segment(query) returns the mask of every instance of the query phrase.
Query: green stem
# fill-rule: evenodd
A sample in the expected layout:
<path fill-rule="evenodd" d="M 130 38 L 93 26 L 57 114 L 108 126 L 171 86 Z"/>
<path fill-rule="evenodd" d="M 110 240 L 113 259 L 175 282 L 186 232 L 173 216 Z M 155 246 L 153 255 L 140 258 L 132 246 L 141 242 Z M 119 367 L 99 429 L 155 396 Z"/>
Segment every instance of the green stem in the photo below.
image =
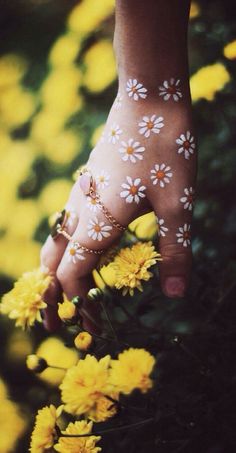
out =
<path fill-rule="evenodd" d="M 102 308 L 109 325 L 112 332 L 115 340 L 117 341 L 115 342 L 119 342 L 119 340 L 115 330 L 112 324 L 112 322 L 110 318 L 109 314 L 106 309 L 104 305 L 102 300 L 99 301 L 99 302 Z"/>

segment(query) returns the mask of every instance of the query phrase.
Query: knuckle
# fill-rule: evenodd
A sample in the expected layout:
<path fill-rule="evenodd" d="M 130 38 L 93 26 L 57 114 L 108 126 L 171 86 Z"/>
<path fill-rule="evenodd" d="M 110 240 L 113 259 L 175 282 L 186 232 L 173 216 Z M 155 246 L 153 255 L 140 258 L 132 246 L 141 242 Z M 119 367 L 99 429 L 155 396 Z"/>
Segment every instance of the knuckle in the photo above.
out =
<path fill-rule="evenodd" d="M 162 257 L 165 262 L 182 261 L 190 261 L 192 256 L 192 252 L 191 247 L 188 247 L 184 248 L 184 247 L 174 243 L 170 243 L 168 244 L 163 245 L 160 247 L 161 255 Z"/>

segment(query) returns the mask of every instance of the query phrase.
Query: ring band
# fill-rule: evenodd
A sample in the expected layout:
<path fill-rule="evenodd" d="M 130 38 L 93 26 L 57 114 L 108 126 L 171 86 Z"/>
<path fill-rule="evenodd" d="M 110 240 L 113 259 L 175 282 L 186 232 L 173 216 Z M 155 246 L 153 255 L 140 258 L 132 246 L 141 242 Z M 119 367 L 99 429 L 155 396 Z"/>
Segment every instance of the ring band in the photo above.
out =
<path fill-rule="evenodd" d="M 74 240 L 73 240 L 72 236 L 71 236 L 61 227 L 60 226 L 57 230 L 57 233 L 62 235 L 70 242 L 76 243 L 79 247 L 81 249 L 85 252 L 92 254 L 97 254 L 99 255 L 103 253 L 104 251 L 103 249 L 95 250 L 88 248 L 85 246 L 81 245 L 78 241 Z"/>
<path fill-rule="evenodd" d="M 51 228 L 50 233 L 53 239 L 55 240 L 61 233 L 62 232 L 58 230 L 63 230 L 65 226 L 68 217 L 65 209 L 64 208 L 61 212 L 57 213 L 57 216 Z"/>

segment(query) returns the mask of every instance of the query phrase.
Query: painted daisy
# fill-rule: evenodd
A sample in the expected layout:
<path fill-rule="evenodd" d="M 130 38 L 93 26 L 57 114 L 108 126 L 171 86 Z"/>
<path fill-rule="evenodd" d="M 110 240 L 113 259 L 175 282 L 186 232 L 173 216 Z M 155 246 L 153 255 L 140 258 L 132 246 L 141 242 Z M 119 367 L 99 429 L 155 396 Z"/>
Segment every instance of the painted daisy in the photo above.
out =
<path fill-rule="evenodd" d="M 186 209 L 190 211 L 192 211 L 193 207 L 194 197 L 194 191 L 193 187 L 188 188 L 190 189 L 186 188 L 184 190 L 184 194 L 186 195 L 180 198 L 180 202 L 184 203 L 184 209 Z"/>
<path fill-rule="evenodd" d="M 100 173 L 97 174 L 95 178 L 98 189 L 103 189 L 109 185 L 110 177 L 110 176 L 105 170 L 101 170 Z"/>
<path fill-rule="evenodd" d="M 139 142 L 134 140 L 133 138 L 130 138 L 127 143 L 123 141 L 121 143 L 122 147 L 118 150 L 122 155 L 122 160 L 126 161 L 129 160 L 133 163 L 136 163 L 137 159 L 139 160 L 143 160 L 143 154 L 141 154 L 145 151 L 145 147 L 141 146 Z"/>
<path fill-rule="evenodd" d="M 119 93 L 118 93 L 115 100 L 114 105 L 114 106 L 116 109 L 120 109 L 120 108 L 122 104 L 123 96 Z"/>
<path fill-rule="evenodd" d="M 179 87 L 180 81 L 179 79 L 175 80 L 174 78 L 171 78 L 169 82 L 166 80 L 164 81 L 162 86 L 159 86 L 159 96 L 163 96 L 163 98 L 166 102 L 167 101 L 171 98 L 175 101 L 177 102 L 182 98 L 182 94 Z"/>
<path fill-rule="evenodd" d="M 126 86 L 126 90 L 128 94 L 129 97 L 138 102 L 139 98 L 146 98 L 147 96 L 147 89 L 140 83 L 135 79 L 129 79 L 127 82 Z"/>
<path fill-rule="evenodd" d="M 191 234 L 190 229 L 191 231 L 191 225 L 186 223 L 181 227 L 179 227 L 179 233 L 176 233 L 178 243 L 182 243 L 183 246 L 186 247 L 190 246 L 191 242 Z"/>
<path fill-rule="evenodd" d="M 187 131 L 185 135 L 183 134 L 182 133 L 178 139 L 176 139 L 176 143 L 181 146 L 178 148 L 178 152 L 179 154 L 184 153 L 184 155 L 185 159 L 189 159 L 190 155 L 193 154 L 196 146 L 194 142 L 194 137 L 192 136 L 191 135 L 190 131 Z"/>
<path fill-rule="evenodd" d="M 110 236 L 111 234 L 108 232 L 112 230 L 112 226 L 107 225 L 106 226 L 104 221 L 99 222 L 97 217 L 94 217 L 94 219 L 90 219 L 88 226 L 88 236 L 92 238 L 94 240 L 102 241 L 103 238 L 106 238 Z"/>
<path fill-rule="evenodd" d="M 88 196 L 87 199 L 87 203 L 86 203 L 90 210 L 94 212 L 97 212 L 100 208 L 101 210 L 101 208 L 96 199 L 93 197 Z"/>
<path fill-rule="evenodd" d="M 120 136 L 121 135 L 123 131 L 120 128 L 118 124 L 114 123 L 113 123 L 108 134 L 108 142 L 114 144 L 119 140 Z"/>
<path fill-rule="evenodd" d="M 74 224 L 74 220 L 77 218 L 77 214 L 75 210 L 74 210 L 69 207 L 67 207 L 65 208 L 66 212 L 66 226 L 72 226 Z"/>
<path fill-rule="evenodd" d="M 163 119 L 163 117 L 157 117 L 155 114 L 150 117 L 146 116 L 143 117 L 141 122 L 139 124 L 140 127 L 139 132 L 140 134 L 145 136 L 146 138 L 150 137 L 151 132 L 157 134 L 161 133 L 160 132 L 160 129 L 164 126 Z"/>
<path fill-rule="evenodd" d="M 140 186 L 141 181 L 140 177 L 133 180 L 130 176 L 126 176 L 127 183 L 123 183 L 121 186 L 124 190 L 120 192 L 120 196 L 121 198 L 125 198 L 127 203 L 131 203 L 134 202 L 138 204 L 140 202 L 140 198 L 145 198 L 146 195 L 143 193 L 146 189 L 147 188 L 143 185 Z"/>
<path fill-rule="evenodd" d="M 166 166 L 163 162 L 162 164 L 155 164 L 154 168 L 151 170 L 151 174 L 150 179 L 152 180 L 153 184 L 154 185 L 155 185 L 159 184 L 161 188 L 165 188 L 165 184 L 170 183 L 170 179 L 173 175 L 172 171 L 170 166 Z"/>
<path fill-rule="evenodd" d="M 83 254 L 83 250 L 77 242 L 70 242 L 67 248 L 67 258 L 68 262 L 72 262 L 74 265 L 77 261 L 81 260 L 84 260 L 85 258 Z"/>
<path fill-rule="evenodd" d="M 157 216 L 156 219 L 158 227 L 158 235 L 164 237 L 166 236 L 166 232 L 170 231 L 169 230 L 168 228 L 164 226 L 164 219 L 159 219 Z"/>

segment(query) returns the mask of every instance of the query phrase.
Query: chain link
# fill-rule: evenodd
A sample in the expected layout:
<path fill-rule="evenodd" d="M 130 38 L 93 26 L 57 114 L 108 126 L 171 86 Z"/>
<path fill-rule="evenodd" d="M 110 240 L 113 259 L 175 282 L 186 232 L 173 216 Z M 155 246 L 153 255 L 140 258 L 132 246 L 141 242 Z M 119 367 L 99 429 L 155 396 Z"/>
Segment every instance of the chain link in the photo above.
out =
<path fill-rule="evenodd" d="M 90 190 L 89 194 L 91 198 L 93 198 L 101 208 L 102 211 L 104 215 L 111 224 L 116 228 L 121 231 L 125 231 L 126 229 L 126 227 L 120 224 L 113 216 L 110 212 L 105 206 L 102 202 L 99 194 L 95 191 L 93 187 L 91 187 Z"/>

